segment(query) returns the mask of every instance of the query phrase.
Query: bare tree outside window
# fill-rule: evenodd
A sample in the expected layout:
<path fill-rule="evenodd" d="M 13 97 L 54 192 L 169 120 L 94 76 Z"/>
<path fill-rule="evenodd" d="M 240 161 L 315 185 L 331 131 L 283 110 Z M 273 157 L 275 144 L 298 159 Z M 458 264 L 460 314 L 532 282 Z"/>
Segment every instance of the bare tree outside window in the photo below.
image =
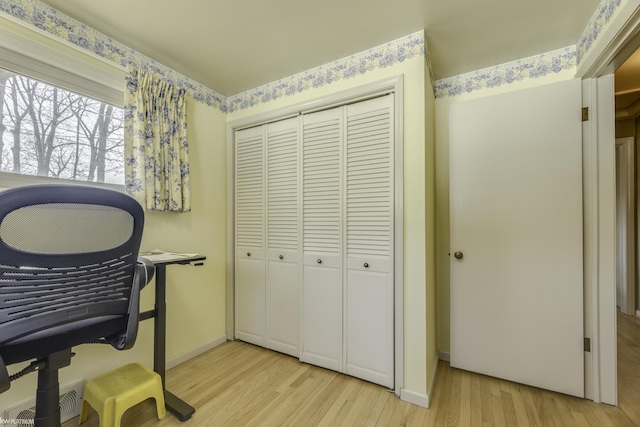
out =
<path fill-rule="evenodd" d="M 97 182 L 124 184 L 124 151 L 123 110 L 119 108 L 25 76 L 0 69 L 0 152 L 0 172 Z"/>

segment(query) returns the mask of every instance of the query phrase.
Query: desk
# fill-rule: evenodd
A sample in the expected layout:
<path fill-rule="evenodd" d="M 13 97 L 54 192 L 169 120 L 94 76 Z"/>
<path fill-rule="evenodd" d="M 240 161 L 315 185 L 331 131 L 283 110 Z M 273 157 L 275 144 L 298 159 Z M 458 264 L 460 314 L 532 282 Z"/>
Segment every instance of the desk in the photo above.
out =
<path fill-rule="evenodd" d="M 154 318 L 154 371 L 160 375 L 162 380 L 163 388 L 165 387 L 166 353 L 166 266 L 176 264 L 187 265 L 185 264 L 202 265 L 206 257 L 198 255 L 190 256 L 179 256 L 169 259 L 166 255 L 156 260 L 153 254 L 147 254 L 141 251 L 140 256 L 147 258 L 154 263 L 156 280 L 155 291 L 155 309 L 140 313 L 140 321 L 146 320 L 150 318 Z M 185 421 L 191 417 L 195 411 L 194 408 L 164 388 L 165 407 L 171 412 L 181 421 Z"/>

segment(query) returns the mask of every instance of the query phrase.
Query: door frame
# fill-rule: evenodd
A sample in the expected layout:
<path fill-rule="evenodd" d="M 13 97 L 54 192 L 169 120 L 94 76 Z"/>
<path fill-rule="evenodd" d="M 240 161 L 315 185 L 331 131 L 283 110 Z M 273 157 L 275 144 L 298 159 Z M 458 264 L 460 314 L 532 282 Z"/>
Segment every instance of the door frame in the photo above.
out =
<path fill-rule="evenodd" d="M 235 340 L 235 220 L 235 207 L 234 187 L 235 168 L 234 133 L 238 130 L 297 116 L 302 113 L 308 113 L 368 99 L 393 92 L 395 96 L 394 107 L 394 153 L 395 163 L 394 214 L 395 218 L 394 231 L 394 374 L 394 391 L 398 397 L 404 385 L 404 290 L 403 252 L 404 242 L 403 207 L 404 145 L 403 108 L 404 104 L 403 75 L 399 75 L 336 93 L 316 98 L 310 101 L 303 102 L 227 122 L 227 206 L 226 299 L 226 333 L 229 340 Z"/>
<path fill-rule="evenodd" d="M 585 48 L 577 68 L 576 76 L 583 79 L 583 106 L 588 108 L 588 121 L 583 122 L 583 175 L 584 188 L 585 324 L 585 337 L 590 338 L 590 352 L 585 352 L 585 396 L 597 402 L 617 405 L 617 340 L 615 270 L 615 117 L 613 73 L 640 44 L 640 0 L 628 0 L 615 11 L 609 22 L 599 29 L 600 34 L 596 37 L 591 46 Z"/>
<path fill-rule="evenodd" d="M 622 277 L 623 286 L 620 304 L 621 312 L 628 315 L 635 315 L 636 311 L 635 258 L 635 145 L 635 140 L 632 136 L 615 139 L 616 153 L 616 175 L 620 180 L 616 179 L 616 187 L 617 193 L 621 186 L 623 191 L 622 196 L 625 200 L 624 227 L 620 228 L 620 222 L 616 226 L 618 249 L 622 243 L 622 249 L 618 254 L 617 260 L 622 263 L 618 268 L 617 274 Z M 623 176 L 619 174 L 621 170 L 625 172 Z M 619 156 L 621 164 L 617 161 Z"/>

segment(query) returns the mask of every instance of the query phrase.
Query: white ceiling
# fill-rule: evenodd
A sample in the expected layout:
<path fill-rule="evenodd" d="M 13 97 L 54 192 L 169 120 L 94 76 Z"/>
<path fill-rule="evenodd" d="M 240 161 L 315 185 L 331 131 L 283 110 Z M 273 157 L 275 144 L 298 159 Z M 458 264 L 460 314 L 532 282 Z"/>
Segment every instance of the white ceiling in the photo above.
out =
<path fill-rule="evenodd" d="M 367 49 L 424 29 L 436 79 L 447 77 L 575 44 L 601 0 L 326 0 L 322 1 L 300 0 L 121 0 L 99 1 L 75 0 L 42 0 L 47 4 L 140 52 L 227 96 L 256 87 Z"/>

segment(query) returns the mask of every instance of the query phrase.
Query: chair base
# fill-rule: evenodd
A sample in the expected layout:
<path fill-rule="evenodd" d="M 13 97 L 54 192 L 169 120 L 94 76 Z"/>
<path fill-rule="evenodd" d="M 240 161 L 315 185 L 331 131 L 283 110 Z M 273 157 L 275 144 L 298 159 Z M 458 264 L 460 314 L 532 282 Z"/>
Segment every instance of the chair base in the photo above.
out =
<path fill-rule="evenodd" d="M 38 381 L 36 397 L 36 405 L 34 421 L 35 427 L 61 427 L 60 416 L 58 370 L 69 365 L 71 360 L 71 350 L 67 349 L 59 352 L 53 353 L 38 361 L 43 367 L 38 370 Z"/>

